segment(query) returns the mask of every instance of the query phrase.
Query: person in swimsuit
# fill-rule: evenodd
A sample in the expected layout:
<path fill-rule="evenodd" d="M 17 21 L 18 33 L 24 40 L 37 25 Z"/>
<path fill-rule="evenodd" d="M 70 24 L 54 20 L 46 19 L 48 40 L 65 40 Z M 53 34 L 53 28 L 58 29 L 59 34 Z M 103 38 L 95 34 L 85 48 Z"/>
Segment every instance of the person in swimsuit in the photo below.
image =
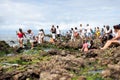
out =
<path fill-rule="evenodd" d="M 16 31 L 17 34 L 20 47 L 21 48 L 23 48 L 23 38 L 26 37 L 25 33 L 23 32 L 21 28 L 19 28 L 19 32 Z"/>
<path fill-rule="evenodd" d="M 81 50 L 82 51 L 87 52 L 88 50 L 88 46 L 89 46 L 86 39 L 85 41 L 84 39 L 83 44 L 83 46 Z"/>
<path fill-rule="evenodd" d="M 112 43 L 115 43 L 120 44 L 120 25 L 117 25 L 113 26 L 113 27 L 116 34 L 115 37 L 114 37 L 110 40 L 108 40 L 104 46 L 105 47 L 100 48 L 102 49 L 103 49 L 103 50 L 108 48 Z"/>

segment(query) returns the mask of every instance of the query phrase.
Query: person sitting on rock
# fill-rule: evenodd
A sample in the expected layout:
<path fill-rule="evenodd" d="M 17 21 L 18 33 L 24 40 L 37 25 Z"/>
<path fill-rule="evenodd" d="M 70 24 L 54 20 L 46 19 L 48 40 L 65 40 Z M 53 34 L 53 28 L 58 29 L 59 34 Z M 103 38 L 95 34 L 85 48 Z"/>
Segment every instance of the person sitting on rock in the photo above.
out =
<path fill-rule="evenodd" d="M 113 43 L 115 43 L 120 44 L 120 25 L 117 25 L 113 26 L 113 27 L 116 34 L 115 37 L 114 37 L 110 40 L 108 40 L 104 46 L 105 47 L 100 48 L 102 49 L 106 49 Z"/>

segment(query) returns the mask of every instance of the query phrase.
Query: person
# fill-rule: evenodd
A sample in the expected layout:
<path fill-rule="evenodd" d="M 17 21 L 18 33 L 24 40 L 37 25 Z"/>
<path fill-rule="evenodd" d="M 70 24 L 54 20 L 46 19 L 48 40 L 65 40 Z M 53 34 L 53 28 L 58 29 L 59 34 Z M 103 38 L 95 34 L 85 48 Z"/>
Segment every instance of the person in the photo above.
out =
<path fill-rule="evenodd" d="M 83 29 L 83 27 L 81 23 L 80 26 L 79 30 L 82 31 Z"/>
<path fill-rule="evenodd" d="M 112 31 L 109 26 L 105 26 L 106 30 L 105 28 L 104 31 L 105 29 L 104 34 L 101 38 L 102 45 L 103 44 L 105 44 L 107 40 L 109 40 L 113 38 L 113 34 Z"/>
<path fill-rule="evenodd" d="M 23 48 L 23 38 L 26 37 L 25 33 L 23 32 L 21 28 L 19 28 L 19 32 L 16 31 L 17 34 L 20 47 L 21 48 Z"/>
<path fill-rule="evenodd" d="M 74 38 L 74 31 L 72 27 L 71 30 L 71 41 L 72 41 L 76 40 Z"/>
<path fill-rule="evenodd" d="M 100 32 L 100 37 L 103 37 L 105 33 L 104 32 L 104 28 L 102 28 Z"/>
<path fill-rule="evenodd" d="M 109 39 L 106 43 L 101 49 L 103 49 L 103 50 L 108 48 L 112 43 L 115 43 L 120 44 L 120 25 L 116 25 L 114 26 L 113 26 L 115 34 L 116 33 L 115 37 L 113 37 L 110 41 Z"/>
<path fill-rule="evenodd" d="M 89 24 L 86 25 L 87 31 L 87 37 L 90 38 L 91 36 L 91 26 L 90 28 Z"/>
<path fill-rule="evenodd" d="M 52 37 L 52 38 L 55 43 L 56 35 L 56 29 L 53 24 L 51 29 Z"/>
<path fill-rule="evenodd" d="M 105 34 L 106 38 L 107 36 L 107 40 L 109 40 L 113 38 L 112 33 L 112 28 L 111 30 L 108 24 L 106 27 Z"/>
<path fill-rule="evenodd" d="M 38 35 L 39 38 L 38 43 L 43 43 L 44 42 L 44 38 L 45 34 L 43 29 L 40 29 Z"/>
<path fill-rule="evenodd" d="M 83 45 L 81 51 L 88 52 L 88 46 L 89 46 L 87 42 L 87 40 L 83 40 Z"/>
<path fill-rule="evenodd" d="M 79 35 L 77 28 L 78 27 L 75 27 L 74 34 L 75 39 L 77 39 L 77 38 Z"/>
<path fill-rule="evenodd" d="M 59 26 L 57 26 L 56 31 L 57 36 L 59 39 L 61 35 L 60 32 Z"/>
<path fill-rule="evenodd" d="M 82 24 L 80 24 L 79 35 L 82 40 L 84 36 L 84 30 L 82 26 Z"/>
<path fill-rule="evenodd" d="M 27 30 L 28 39 L 31 45 L 31 49 L 35 48 L 34 47 L 34 37 L 33 33 L 31 29 Z"/>
<path fill-rule="evenodd" d="M 99 38 L 100 34 L 100 30 L 98 26 L 96 29 L 96 37 Z"/>
<path fill-rule="evenodd" d="M 67 40 L 67 42 L 70 38 L 70 34 L 68 30 L 65 35 L 65 37 Z"/>

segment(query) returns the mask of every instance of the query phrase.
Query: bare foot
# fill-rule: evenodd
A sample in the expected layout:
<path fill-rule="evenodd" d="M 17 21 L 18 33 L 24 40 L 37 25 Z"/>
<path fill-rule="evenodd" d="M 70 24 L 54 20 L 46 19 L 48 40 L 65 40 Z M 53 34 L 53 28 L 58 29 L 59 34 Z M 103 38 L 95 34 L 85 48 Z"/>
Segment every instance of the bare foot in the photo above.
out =
<path fill-rule="evenodd" d="M 104 50 L 104 48 L 99 48 L 102 50 Z"/>

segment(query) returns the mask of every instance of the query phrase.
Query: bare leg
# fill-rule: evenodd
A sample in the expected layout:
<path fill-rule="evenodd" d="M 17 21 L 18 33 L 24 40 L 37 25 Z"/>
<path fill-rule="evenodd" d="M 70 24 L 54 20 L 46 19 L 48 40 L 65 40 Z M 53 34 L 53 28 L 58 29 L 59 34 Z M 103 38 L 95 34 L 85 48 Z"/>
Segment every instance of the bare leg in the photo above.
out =
<path fill-rule="evenodd" d="M 22 48 L 23 46 L 23 41 L 21 40 L 19 40 L 20 47 Z"/>
<path fill-rule="evenodd" d="M 111 40 L 107 41 L 107 42 L 104 46 L 104 47 L 100 49 L 106 49 L 113 43 L 119 43 L 119 41 L 117 40 Z"/>
<path fill-rule="evenodd" d="M 35 48 L 34 47 L 34 43 L 32 41 L 31 43 L 31 49 Z"/>

